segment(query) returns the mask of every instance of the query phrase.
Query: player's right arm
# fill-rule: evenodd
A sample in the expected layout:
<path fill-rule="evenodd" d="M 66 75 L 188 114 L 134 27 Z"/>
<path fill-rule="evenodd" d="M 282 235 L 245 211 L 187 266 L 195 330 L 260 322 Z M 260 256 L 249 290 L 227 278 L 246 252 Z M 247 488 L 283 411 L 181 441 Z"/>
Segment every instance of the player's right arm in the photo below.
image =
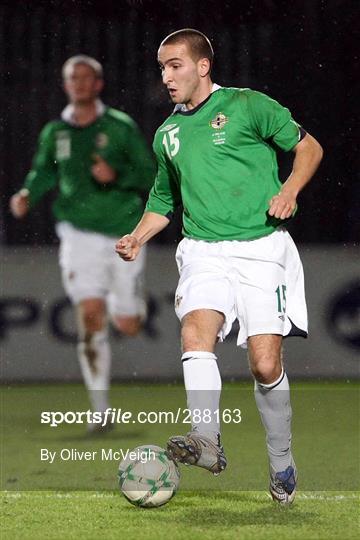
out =
<path fill-rule="evenodd" d="M 24 217 L 28 213 L 29 209 L 29 193 L 26 188 L 22 188 L 19 192 L 16 193 L 11 197 L 9 206 L 11 212 L 14 217 L 20 219 Z"/>
<path fill-rule="evenodd" d="M 22 189 L 11 197 L 10 202 L 10 209 L 14 217 L 21 218 L 25 216 L 28 212 L 45 194 L 56 186 L 56 166 L 54 146 L 53 128 L 53 124 L 49 123 L 43 129 L 40 134 L 36 153 L 34 157 L 31 170 L 26 177 L 24 185 Z"/>
<path fill-rule="evenodd" d="M 168 225 L 175 210 L 181 202 L 181 196 L 179 186 L 172 167 L 167 158 L 164 154 L 162 145 L 159 141 L 159 138 L 155 137 L 154 146 L 154 150 L 157 160 L 158 169 L 154 184 L 150 192 L 145 212 L 142 218 L 131 234 L 123 236 L 117 243 L 115 248 L 120 257 L 127 261 L 133 261 L 136 257 L 144 244 Z"/>
<path fill-rule="evenodd" d="M 133 261 L 137 256 L 141 248 L 144 244 L 168 225 L 170 221 L 166 216 L 151 212 L 145 212 L 142 218 L 132 233 L 124 236 L 118 241 L 115 248 L 120 257 L 126 261 Z"/>

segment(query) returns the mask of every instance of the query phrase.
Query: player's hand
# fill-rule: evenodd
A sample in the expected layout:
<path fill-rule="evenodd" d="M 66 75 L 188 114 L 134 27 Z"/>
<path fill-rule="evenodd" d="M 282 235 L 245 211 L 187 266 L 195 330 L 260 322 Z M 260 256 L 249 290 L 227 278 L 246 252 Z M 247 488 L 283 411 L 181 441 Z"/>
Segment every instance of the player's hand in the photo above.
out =
<path fill-rule="evenodd" d="M 137 238 L 131 235 L 124 235 L 116 244 L 115 249 L 118 254 L 123 260 L 128 261 L 133 261 L 137 256 L 141 248 L 140 244 Z"/>
<path fill-rule="evenodd" d="M 272 197 L 269 203 L 269 207 L 268 214 L 276 218 L 284 220 L 291 217 L 296 207 L 296 196 L 290 192 L 284 190 L 278 194 Z"/>
<path fill-rule="evenodd" d="M 9 207 L 10 205 L 10 210 L 12 214 L 15 218 L 21 218 L 25 217 L 29 210 L 29 195 L 27 190 L 23 189 L 18 192 L 11 197 Z"/>
<path fill-rule="evenodd" d="M 93 156 L 94 163 L 91 168 L 92 175 L 97 182 L 105 184 L 110 183 L 114 181 L 116 177 L 116 171 L 109 165 L 107 163 L 102 157 L 95 153 Z"/>

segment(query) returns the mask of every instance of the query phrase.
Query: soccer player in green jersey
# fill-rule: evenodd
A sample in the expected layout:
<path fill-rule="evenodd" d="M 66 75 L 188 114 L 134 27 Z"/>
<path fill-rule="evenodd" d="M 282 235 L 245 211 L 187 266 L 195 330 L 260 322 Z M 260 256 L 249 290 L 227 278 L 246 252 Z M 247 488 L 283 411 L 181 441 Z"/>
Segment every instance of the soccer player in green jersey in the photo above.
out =
<path fill-rule="evenodd" d="M 92 405 L 93 410 L 102 413 L 109 407 L 108 392 L 110 381 L 110 350 L 107 329 L 108 314 L 117 328 L 124 334 L 134 336 L 139 332 L 145 313 L 145 305 L 141 287 L 144 262 L 144 256 L 130 265 L 120 266 L 113 247 L 115 239 L 129 230 L 129 224 L 136 225 L 143 212 L 141 193 L 148 193 L 155 176 L 153 159 L 136 124 L 127 114 L 105 106 L 98 97 L 103 87 L 103 72 L 101 64 L 94 59 L 84 55 L 77 55 L 67 60 L 62 69 L 64 89 L 69 101 L 59 120 L 46 124 L 40 135 L 38 149 L 23 188 L 11 198 L 10 206 L 14 217 L 22 218 L 32 209 L 45 193 L 57 186 L 58 192 L 54 205 L 54 212 L 57 222 L 57 232 L 60 239 L 60 262 L 65 290 L 76 307 L 79 339 L 78 356 L 82 372 Z M 98 431 L 111 426 L 94 423 L 89 425 L 89 430 Z"/>
<path fill-rule="evenodd" d="M 139 254 L 146 241 L 167 226 L 176 207 L 183 204 L 183 238 L 178 247 L 176 256 L 180 277 L 175 299 L 175 310 L 181 322 L 183 372 L 189 409 L 193 412 L 192 431 L 185 436 L 170 437 L 167 449 L 176 460 L 205 468 L 218 475 L 228 464 L 220 442 L 219 407 L 221 380 L 214 352 L 217 341 L 225 339 L 235 319 L 239 321 L 238 345 L 248 347 L 250 368 L 255 380 L 255 398 L 265 430 L 270 469 L 270 491 L 274 499 L 282 503 L 291 503 L 295 496 L 297 473 L 291 450 L 291 411 L 289 385 L 281 357 L 282 338 L 291 335 L 307 335 L 307 319 L 302 266 L 296 247 L 282 224 L 295 212 L 297 196 L 313 175 L 322 157 L 321 145 L 293 120 L 288 110 L 266 95 L 249 89 L 223 88 L 213 83 L 210 76 L 214 52 L 207 37 L 195 30 L 185 28 L 170 35 L 159 45 L 158 58 L 164 83 L 175 106 L 174 111 L 155 133 L 154 146 L 158 164 L 158 172 L 142 219 L 132 232 L 119 240 L 115 249 L 124 260 L 133 261 Z M 293 169 L 285 184 L 280 184 L 274 146 L 294 153 Z"/>

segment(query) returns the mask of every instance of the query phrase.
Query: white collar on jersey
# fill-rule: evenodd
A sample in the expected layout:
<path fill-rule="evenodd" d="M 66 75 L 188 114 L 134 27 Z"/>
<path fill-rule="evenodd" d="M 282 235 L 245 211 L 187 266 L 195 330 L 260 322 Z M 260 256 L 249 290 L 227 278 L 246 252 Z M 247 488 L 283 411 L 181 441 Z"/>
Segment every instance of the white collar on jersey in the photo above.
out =
<path fill-rule="evenodd" d="M 70 124 L 70 125 L 77 126 L 77 124 L 74 118 L 74 105 L 72 104 L 68 104 L 62 112 L 61 115 L 62 120 Z M 95 102 L 96 108 L 96 116 L 99 117 L 103 115 L 105 111 L 105 106 L 103 102 L 99 99 L 98 98 Z"/>
<path fill-rule="evenodd" d="M 184 112 L 188 111 L 188 110 L 185 104 L 177 104 L 174 109 L 173 113 L 177 112 L 178 111 Z M 214 82 L 211 90 L 211 94 L 212 93 L 223 87 L 215 83 Z"/>

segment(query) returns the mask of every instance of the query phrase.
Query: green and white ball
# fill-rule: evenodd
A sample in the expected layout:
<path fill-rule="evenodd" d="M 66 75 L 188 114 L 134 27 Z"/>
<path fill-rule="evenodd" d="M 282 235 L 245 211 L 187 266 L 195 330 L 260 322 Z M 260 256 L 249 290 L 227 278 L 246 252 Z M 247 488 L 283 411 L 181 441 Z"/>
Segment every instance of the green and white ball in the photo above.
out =
<path fill-rule="evenodd" d="M 175 462 L 168 457 L 166 452 L 163 448 L 153 445 L 143 445 L 135 448 L 120 462 L 118 475 L 119 477 L 119 484 L 121 491 L 127 500 L 132 504 L 142 507 L 157 507 L 166 504 L 175 494 L 178 488 L 180 479 L 180 475 L 178 467 Z"/>

